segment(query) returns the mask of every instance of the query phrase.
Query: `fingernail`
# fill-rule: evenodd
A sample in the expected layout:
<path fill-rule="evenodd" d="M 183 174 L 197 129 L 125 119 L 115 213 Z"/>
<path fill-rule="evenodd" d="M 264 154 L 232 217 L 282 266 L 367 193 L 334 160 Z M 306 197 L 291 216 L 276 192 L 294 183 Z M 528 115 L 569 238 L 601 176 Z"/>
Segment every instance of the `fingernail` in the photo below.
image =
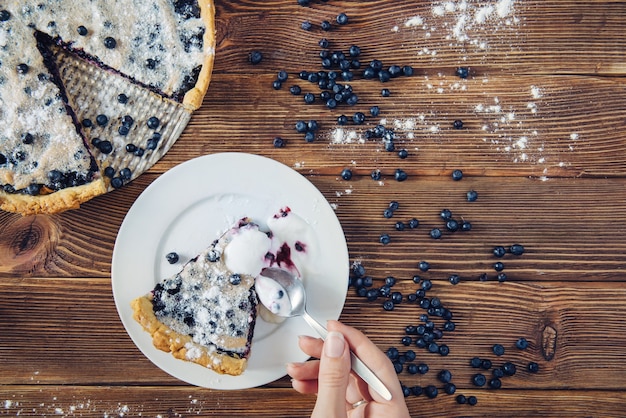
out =
<path fill-rule="evenodd" d="M 341 357 L 344 351 L 345 344 L 345 340 L 342 334 L 338 332 L 334 331 L 330 331 L 325 341 L 324 346 L 324 352 L 326 356 L 332 358 L 336 358 Z"/>
<path fill-rule="evenodd" d="M 286 363 L 286 367 L 297 368 L 302 366 L 306 363 L 298 362 L 292 362 L 290 363 Z"/>

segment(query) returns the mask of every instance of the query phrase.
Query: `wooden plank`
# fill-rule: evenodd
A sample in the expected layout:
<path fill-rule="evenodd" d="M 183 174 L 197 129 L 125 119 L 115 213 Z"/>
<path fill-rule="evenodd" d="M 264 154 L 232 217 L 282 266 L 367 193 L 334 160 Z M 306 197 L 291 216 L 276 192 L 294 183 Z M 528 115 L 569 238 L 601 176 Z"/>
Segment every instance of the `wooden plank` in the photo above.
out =
<path fill-rule="evenodd" d="M 196 416 L 230 418 L 235 417 L 261 417 L 284 418 L 310 417 L 316 397 L 300 395 L 291 389 L 250 389 L 243 391 L 222 392 L 188 387 L 157 386 L 137 387 L 119 387 L 45 386 L 0 386 L 0 402 L 4 403 L 3 413 L 15 416 L 105 416 L 149 416 L 153 417 Z M 434 400 L 423 396 L 407 398 L 407 402 L 412 415 L 423 417 L 456 416 L 473 417 L 487 416 L 510 417 L 560 417 L 569 418 L 573 416 L 623 417 L 623 407 L 626 397 L 623 392 L 613 390 L 597 391 L 553 390 L 544 391 L 522 390 L 518 391 L 504 390 L 494 391 L 474 390 L 463 392 L 468 396 L 477 396 L 478 402 L 477 406 L 457 405 L 453 396 L 440 395 Z"/>
<path fill-rule="evenodd" d="M 449 70 L 459 65 L 470 65 L 479 73 L 503 71 L 519 74 L 591 74 L 622 75 L 626 72 L 625 55 L 626 46 L 622 34 L 626 13 L 622 4 L 616 1 L 534 1 L 514 2 L 512 11 L 504 10 L 501 18 L 494 13 L 482 23 L 478 17 L 479 6 L 470 2 L 468 12 L 446 12 L 441 2 L 385 1 L 336 1 L 329 3 L 315 3 L 310 7 L 299 7 L 294 1 L 285 1 L 260 4 L 232 3 L 218 4 L 218 36 L 216 72 L 249 72 L 243 64 L 251 50 L 264 51 L 266 63 L 280 62 L 282 68 L 294 73 L 306 68 L 306 63 L 317 62 L 317 42 L 323 37 L 328 38 L 335 49 L 348 49 L 351 44 L 359 45 L 364 53 L 364 61 L 376 58 L 390 63 L 411 64 L 424 71 Z M 326 33 L 319 28 L 323 20 L 333 21 L 340 11 L 348 14 L 351 22 L 345 28 L 336 26 Z M 300 29 L 301 23 L 307 20 L 315 26 L 310 32 Z M 255 29 L 260 27 L 271 28 L 271 35 Z"/>
<path fill-rule="evenodd" d="M 453 168 L 462 168 L 472 175 L 499 176 L 573 177 L 580 176 L 623 176 L 626 172 L 626 141 L 622 103 L 626 100 L 626 85 L 622 79 L 602 79 L 585 77 L 525 76 L 497 76 L 460 81 L 450 74 L 396 79 L 384 85 L 394 91 L 390 98 L 380 98 L 381 84 L 370 80 L 359 80 L 351 83 L 361 102 L 353 107 L 344 105 L 330 112 L 319 100 L 314 105 L 304 106 L 302 96 L 292 96 L 286 88 L 276 92 L 271 87 L 273 72 L 260 75 L 217 75 L 202 108 L 195 114 L 188 128 L 168 153 L 152 170 L 162 172 L 190 158 L 216 152 L 247 152 L 268 156 L 306 173 L 337 174 L 349 164 L 358 172 L 369 174 L 374 169 L 390 171 L 400 168 L 422 176 L 448 174 Z M 386 152 L 382 139 L 366 139 L 366 132 L 381 124 L 395 132 L 395 150 L 406 149 L 410 157 L 401 160 L 395 152 Z M 368 114 L 372 105 L 380 106 L 380 118 L 368 117 L 363 125 L 349 124 L 343 127 L 337 124 L 337 117 L 344 114 L 351 118 L 356 111 Z M 297 121 L 314 119 L 320 126 L 314 143 L 306 143 L 294 127 Z M 292 80 L 306 92 L 319 93 L 319 89 L 308 82 Z M 275 149 L 271 143 L 277 135 L 288 142 L 285 148 Z M 453 129 L 454 120 L 463 120 L 464 129 Z M 251 100 L 250 91 L 260 92 Z"/>
<path fill-rule="evenodd" d="M 494 246 L 521 243 L 527 247 L 523 257 L 509 257 L 503 261 L 510 279 L 575 281 L 582 280 L 622 280 L 621 272 L 626 269 L 626 253 L 621 235 L 626 199 L 623 179 L 540 179 L 505 177 L 468 177 L 457 183 L 447 176 L 427 177 L 411 174 L 406 182 L 397 182 L 386 175 L 382 184 L 358 173 L 350 182 L 334 176 L 308 176 L 334 206 L 345 233 L 352 261 L 361 260 L 376 275 L 392 274 L 405 277 L 413 276 L 417 262 L 426 258 L 432 265 L 432 271 L 442 275 L 457 273 L 468 279 L 476 279 L 483 273 L 495 274 L 492 265 L 496 260 L 491 253 Z M 147 174 L 123 189 L 88 202 L 82 209 L 54 216 L 23 217 L 6 213 L 0 214 L 0 277 L 109 277 L 115 237 L 125 214 L 139 194 L 156 176 Z M 448 233 L 439 215 L 443 208 L 450 209 L 456 219 L 472 222 L 472 231 Z M 394 226 L 397 221 L 407 222 L 415 216 L 422 224 L 415 230 L 395 231 Z M 390 220 L 381 215 L 392 199 L 402 206 Z M 441 240 L 433 240 L 428 234 L 435 226 L 445 231 Z M 479 193 L 478 201 L 466 202 L 466 192 L 472 189 Z M 380 245 L 379 236 L 387 232 L 392 240 L 388 246 Z"/>
<path fill-rule="evenodd" d="M 411 375 L 405 371 L 398 377 L 407 386 L 437 384 L 436 373 L 444 368 L 452 371 L 457 388 L 472 390 L 471 377 L 477 371 L 469 366 L 469 360 L 475 356 L 492 360 L 495 368 L 509 360 L 517 365 L 518 374 L 504 379 L 504 387 L 511 390 L 530 389 L 564 389 L 607 390 L 626 386 L 626 367 L 623 361 L 623 348 L 626 342 L 622 319 L 626 312 L 626 290 L 621 282 L 580 282 L 575 284 L 562 282 L 530 283 L 464 282 L 455 287 L 437 278 L 428 297 L 437 296 L 452 314 L 457 330 L 445 333 L 439 343 L 450 346 L 450 355 L 431 354 L 413 345 L 405 347 L 400 343 L 407 325 L 419 325 L 419 315 L 426 312 L 414 303 L 403 302 L 390 312 L 382 310 L 382 299 L 370 304 L 350 289 L 341 320 L 363 330 L 383 351 L 394 345 L 403 353 L 410 348 L 418 355 L 416 362 L 428 363 L 431 371 L 425 375 Z M 0 304 L 0 332 L 3 336 L 3 360 L 0 364 L 0 385 L 54 385 L 61 384 L 98 385 L 104 382 L 114 385 L 136 385 L 149 384 L 186 385 L 167 375 L 149 362 L 136 348 L 126 334 L 116 313 L 108 280 L 64 279 L 4 279 L 0 285 L 3 298 Z M 406 295 L 418 288 L 410 281 L 404 280 L 393 289 Z M 514 348 L 515 340 L 524 336 L 531 344 L 524 352 Z M 502 344 L 506 349 L 505 356 L 497 357 L 491 352 L 492 344 Z M 540 373 L 531 374 L 523 370 L 530 361 L 539 363 Z M 286 387 L 290 382 L 285 378 L 271 386 Z M 439 328 L 443 326 L 443 320 L 431 316 Z M 376 277 L 376 286 L 382 285 L 382 278 Z"/>

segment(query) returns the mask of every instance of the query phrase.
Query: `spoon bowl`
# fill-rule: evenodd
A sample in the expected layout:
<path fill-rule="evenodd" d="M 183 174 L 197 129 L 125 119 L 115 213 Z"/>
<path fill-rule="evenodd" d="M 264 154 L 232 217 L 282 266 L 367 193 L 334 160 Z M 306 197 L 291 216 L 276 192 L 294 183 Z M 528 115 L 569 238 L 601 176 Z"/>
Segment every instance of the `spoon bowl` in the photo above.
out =
<path fill-rule="evenodd" d="M 306 292 L 302 280 L 286 270 L 272 267 L 262 269 L 259 277 L 257 277 L 255 287 L 260 302 L 273 313 L 282 317 L 291 317 L 300 316 L 325 340 L 329 331 L 306 311 Z M 352 370 L 363 379 L 366 383 L 386 400 L 391 400 L 392 395 L 379 378 L 350 350 Z"/>

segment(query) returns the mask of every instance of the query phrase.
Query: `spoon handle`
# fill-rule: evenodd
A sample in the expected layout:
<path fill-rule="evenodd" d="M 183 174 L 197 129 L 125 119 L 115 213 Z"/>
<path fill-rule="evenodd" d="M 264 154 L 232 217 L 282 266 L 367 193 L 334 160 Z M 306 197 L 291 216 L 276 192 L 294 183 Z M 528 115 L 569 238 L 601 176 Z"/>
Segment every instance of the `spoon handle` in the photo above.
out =
<path fill-rule="evenodd" d="M 356 355 L 352 350 L 350 350 L 352 370 L 366 382 L 373 389 L 386 400 L 391 400 L 392 396 L 391 394 L 384 384 L 366 364 L 359 358 Z M 308 324 L 324 339 L 327 339 L 328 332 L 325 327 L 312 317 L 305 311 L 303 317 Z"/>

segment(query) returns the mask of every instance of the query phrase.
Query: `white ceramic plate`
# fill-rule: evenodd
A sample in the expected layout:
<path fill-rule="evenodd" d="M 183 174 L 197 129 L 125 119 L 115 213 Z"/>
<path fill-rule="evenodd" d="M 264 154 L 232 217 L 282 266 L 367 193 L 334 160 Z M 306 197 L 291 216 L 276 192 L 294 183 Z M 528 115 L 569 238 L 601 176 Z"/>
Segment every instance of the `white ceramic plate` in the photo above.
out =
<path fill-rule="evenodd" d="M 240 376 L 221 375 L 199 365 L 176 359 L 170 354 L 154 348 L 151 337 L 132 317 L 131 300 L 147 293 L 163 278 L 178 272 L 184 263 L 193 257 L 242 217 L 248 216 L 263 227 L 267 219 L 282 207 L 288 206 L 312 226 L 319 244 L 318 260 L 312 260 L 311 269 L 304 278 L 309 312 L 322 322 L 339 317 L 346 298 L 349 269 L 348 251 L 342 228 L 334 212 L 320 191 L 304 177 L 289 167 L 268 158 L 242 153 L 221 153 L 196 158 L 173 168 L 158 178 L 140 195 L 127 214 L 120 228 L 113 253 L 112 268 L 112 287 L 118 313 L 129 335 L 140 350 L 157 366 L 174 377 L 194 385 L 217 389 L 240 389 L 263 385 L 285 376 L 285 363 L 306 361 L 307 357 L 297 346 L 297 335 L 315 335 L 302 318 L 291 318 L 280 324 L 268 324 L 258 317 L 247 370 Z M 181 261 L 171 266 L 164 257 L 172 250 L 179 254 Z"/>

